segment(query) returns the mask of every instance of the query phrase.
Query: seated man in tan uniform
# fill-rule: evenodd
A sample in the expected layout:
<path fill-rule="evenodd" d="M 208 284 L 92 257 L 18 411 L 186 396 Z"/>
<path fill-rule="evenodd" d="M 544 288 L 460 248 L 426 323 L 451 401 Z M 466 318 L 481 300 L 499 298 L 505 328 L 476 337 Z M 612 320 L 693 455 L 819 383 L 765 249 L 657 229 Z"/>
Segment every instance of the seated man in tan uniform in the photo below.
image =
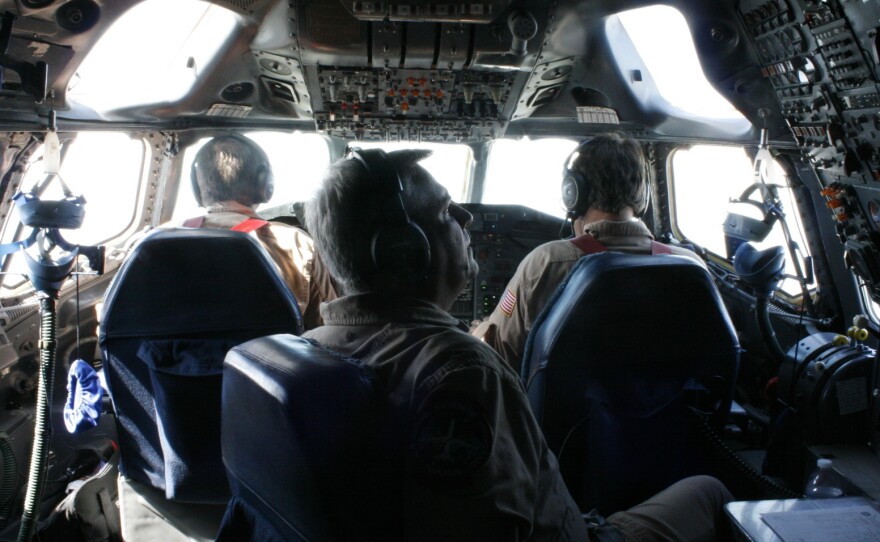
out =
<path fill-rule="evenodd" d="M 336 298 L 335 290 L 319 259 L 315 255 L 311 238 L 301 229 L 281 223 L 263 221 L 256 215 L 257 206 L 270 200 L 274 189 L 274 181 L 269 158 L 260 147 L 247 137 L 237 134 L 229 134 L 213 138 L 199 150 L 192 165 L 191 176 L 193 192 L 199 205 L 206 208 L 207 215 L 183 222 L 183 226 L 230 229 L 249 233 L 257 238 L 275 262 L 301 309 L 305 330 L 320 325 L 319 306 L 321 302 Z"/>
<path fill-rule="evenodd" d="M 491 345 L 519 375 L 526 340 L 533 323 L 555 290 L 583 255 L 603 250 L 645 254 L 668 253 L 688 256 L 706 265 L 695 253 L 684 248 L 657 243 L 644 223 L 638 219 L 648 206 L 650 192 L 647 163 L 639 143 L 615 134 L 597 136 L 578 146 L 567 161 L 562 188 L 562 198 L 568 212 L 575 238 L 548 242 L 536 248 L 522 261 L 490 317 L 475 328 L 473 333 Z"/>
<path fill-rule="evenodd" d="M 730 495 L 718 481 L 708 477 L 687 478 L 635 508 L 612 515 L 605 526 L 590 533 L 560 475 L 556 459 L 547 446 L 516 374 L 491 348 L 467 333 L 467 328 L 446 312 L 478 269 L 469 247 L 471 214 L 451 201 L 447 190 L 417 163 L 427 151 L 356 151 L 331 167 L 320 189 L 307 207 L 306 220 L 320 254 L 345 296 L 321 306 L 324 325 L 303 335 L 341 354 L 355 358 L 374 369 L 378 386 L 387 396 L 388 454 L 401 458 L 399 475 L 389 476 L 389 484 L 400 478 L 399 507 L 389 502 L 389 514 L 401 516 L 399 535 L 393 539 L 420 541 L 628 541 L 714 540 L 716 521 Z"/>

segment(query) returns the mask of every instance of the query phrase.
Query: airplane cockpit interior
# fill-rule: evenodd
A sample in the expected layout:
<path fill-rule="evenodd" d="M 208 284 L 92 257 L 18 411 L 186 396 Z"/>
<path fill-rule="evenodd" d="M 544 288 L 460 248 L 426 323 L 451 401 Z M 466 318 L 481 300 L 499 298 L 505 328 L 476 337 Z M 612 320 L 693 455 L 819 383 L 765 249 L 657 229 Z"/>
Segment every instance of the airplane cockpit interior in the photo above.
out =
<path fill-rule="evenodd" d="M 829 518 L 857 512 L 870 519 L 842 539 L 880 540 L 880 2 L 872 0 L 384 0 L 0 0 L 0 541 L 265 540 L 228 526 L 232 499 L 250 503 L 277 530 L 274 540 L 396 539 L 394 524 L 405 524 L 403 496 L 391 494 L 384 509 L 375 490 L 394 487 L 392 459 L 362 469 L 363 458 L 382 451 L 359 447 L 369 433 L 380 434 L 370 398 L 376 384 L 357 363 L 330 372 L 337 355 L 299 337 L 314 321 L 254 232 L 278 224 L 308 230 L 308 204 L 332 163 L 372 152 L 427 149 L 422 165 L 469 214 L 470 253 L 480 268 L 447 310 L 469 333 L 518 302 L 508 286 L 526 256 L 545 243 L 579 236 L 562 187 L 582 144 L 609 132 L 635 141 L 646 159 L 646 211 L 639 217 L 653 237 L 653 255 L 591 254 L 581 257 L 522 343 L 518 381 L 572 497 L 583 514 L 623 511 L 686 475 L 711 474 L 734 494 L 723 527 L 732 540 L 791 540 Z M 271 165 L 269 193 L 248 224 L 205 228 L 199 152 L 214 138 L 231 135 L 255 143 Z M 809 486 L 826 469 L 836 477 L 833 505 L 816 505 Z M 613 372 L 612 384 L 587 406 L 583 390 Z M 283 366 L 287 357 L 307 376 L 295 380 Z"/>

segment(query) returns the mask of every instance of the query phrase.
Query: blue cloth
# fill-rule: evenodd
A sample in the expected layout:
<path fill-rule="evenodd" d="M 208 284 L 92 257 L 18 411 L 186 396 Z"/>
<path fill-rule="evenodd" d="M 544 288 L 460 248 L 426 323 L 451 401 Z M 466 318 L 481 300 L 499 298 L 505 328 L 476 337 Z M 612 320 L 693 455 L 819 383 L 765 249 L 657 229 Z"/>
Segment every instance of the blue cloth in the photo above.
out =
<path fill-rule="evenodd" d="M 64 419 L 67 430 L 71 433 L 81 432 L 96 426 L 100 415 L 100 404 L 103 392 L 98 374 L 92 366 L 80 358 L 71 363 L 68 375 L 68 395 L 64 410 Z"/>

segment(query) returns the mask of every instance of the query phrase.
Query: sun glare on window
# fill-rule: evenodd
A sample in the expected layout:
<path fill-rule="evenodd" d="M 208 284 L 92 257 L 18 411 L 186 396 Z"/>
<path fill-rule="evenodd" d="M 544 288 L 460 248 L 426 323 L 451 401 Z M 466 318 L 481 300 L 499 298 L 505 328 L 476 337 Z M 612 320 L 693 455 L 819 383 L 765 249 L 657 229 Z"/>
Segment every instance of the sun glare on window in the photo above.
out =
<path fill-rule="evenodd" d="M 236 17 L 230 10 L 198 0 L 148 0 L 135 6 L 119 18 L 88 54 L 70 83 L 69 96 L 75 102 L 102 112 L 132 105 L 172 101 L 182 97 L 211 62 L 235 27 Z"/>
<path fill-rule="evenodd" d="M 660 94 L 675 108 L 696 115 L 721 119 L 745 119 L 706 79 L 699 62 L 686 20 L 678 10 L 668 6 L 657 5 L 618 13 L 618 17 L 654 81 Z"/>

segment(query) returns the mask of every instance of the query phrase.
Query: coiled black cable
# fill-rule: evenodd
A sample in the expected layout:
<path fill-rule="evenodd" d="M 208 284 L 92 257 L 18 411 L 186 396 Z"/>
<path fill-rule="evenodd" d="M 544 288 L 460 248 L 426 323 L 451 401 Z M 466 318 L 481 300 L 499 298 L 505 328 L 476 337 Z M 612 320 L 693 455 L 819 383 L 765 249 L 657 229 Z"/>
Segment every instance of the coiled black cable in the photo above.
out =
<path fill-rule="evenodd" d="M 720 453 L 723 459 L 740 473 L 758 484 L 760 488 L 767 492 L 768 496 L 775 498 L 801 498 L 802 495 L 778 483 L 759 472 L 740 457 L 727 445 L 701 414 L 692 410 L 696 423 L 703 434 L 716 451 Z"/>
<path fill-rule="evenodd" d="M 5 438 L 0 438 L 0 460 L 2 460 L 2 481 L 0 481 L 0 530 L 6 527 L 9 521 L 11 515 L 17 476 L 17 467 L 14 453 L 10 444 Z"/>

